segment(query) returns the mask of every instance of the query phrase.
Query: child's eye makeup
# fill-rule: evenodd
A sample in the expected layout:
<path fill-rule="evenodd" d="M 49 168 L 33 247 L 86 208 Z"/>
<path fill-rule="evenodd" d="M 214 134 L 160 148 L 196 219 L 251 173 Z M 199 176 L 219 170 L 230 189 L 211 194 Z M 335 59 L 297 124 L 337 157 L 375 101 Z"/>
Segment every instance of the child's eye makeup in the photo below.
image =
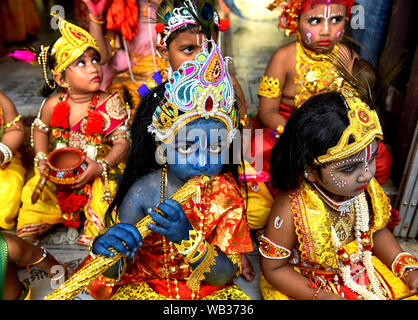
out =
<path fill-rule="evenodd" d="M 322 19 L 318 17 L 311 17 L 313 18 L 309 18 L 307 22 L 312 25 L 316 25 L 320 24 Z"/>
<path fill-rule="evenodd" d="M 337 16 L 335 16 L 331 18 L 331 23 L 336 24 L 342 21 L 343 21 L 343 16 L 341 15 Z"/>

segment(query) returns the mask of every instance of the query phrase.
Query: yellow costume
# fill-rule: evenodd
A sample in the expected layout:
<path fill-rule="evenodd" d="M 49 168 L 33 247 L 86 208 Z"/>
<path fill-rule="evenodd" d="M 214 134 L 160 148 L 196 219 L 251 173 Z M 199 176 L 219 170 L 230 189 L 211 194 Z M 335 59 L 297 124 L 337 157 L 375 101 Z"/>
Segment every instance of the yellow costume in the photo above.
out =
<path fill-rule="evenodd" d="M 63 217 L 56 195 L 57 189 L 55 185 L 48 181 L 36 204 L 31 204 L 31 196 L 40 177 L 36 170 L 35 175 L 27 182 L 23 188 L 22 195 L 22 206 L 19 213 L 17 231 L 17 236 L 24 237 L 35 235 L 39 235 L 51 228 L 56 224 L 64 222 Z M 101 200 L 105 189 L 103 180 L 99 177 L 94 180 L 89 188 L 87 204 L 83 207 L 86 218 L 84 234 L 77 241 L 83 244 L 89 244 L 104 226 L 103 218 L 108 206 L 108 202 Z M 111 148 L 111 142 L 110 135 L 127 121 L 127 113 L 125 107 L 121 102 L 117 94 L 113 94 L 101 105 L 95 109 L 100 110 L 107 120 L 105 126 L 108 128 L 105 132 L 102 147 L 98 149 L 98 158 L 103 158 Z M 79 122 L 70 129 L 68 146 L 81 149 L 85 152 L 88 147 L 83 139 L 82 127 Z M 122 174 L 125 165 L 121 163 L 115 168 L 109 170 L 109 186 L 111 194 L 114 195 L 117 183 L 116 180 L 117 176 Z"/>
<path fill-rule="evenodd" d="M 16 225 L 16 218 L 19 210 L 21 193 L 25 180 L 26 170 L 23 166 L 20 153 L 16 152 L 10 162 L 2 167 L 0 167 L 0 200 L 2 204 L 0 211 L 0 228 L 7 229 L 13 229 Z M 0 131 L 0 139 L 1 141 L 5 126 L 2 108 L 0 105 L 0 125 L 2 129 Z"/>
<path fill-rule="evenodd" d="M 343 284 L 338 268 L 338 255 L 334 250 L 331 232 L 331 223 L 324 204 L 317 192 L 309 184 L 304 183 L 301 188 L 290 194 L 293 219 L 298 239 L 298 248 L 294 251 L 292 259 L 289 261 L 296 271 L 307 277 L 319 277 L 325 284 L 324 290 L 341 295 L 343 291 L 346 298 L 358 299 L 358 295 Z M 389 201 L 383 190 L 374 178 L 367 189 L 367 193 L 370 198 L 371 208 L 370 230 L 371 234 L 384 228 L 389 220 L 390 214 L 390 206 Z M 380 261 L 377 257 L 373 256 L 372 261 L 382 291 L 386 299 L 395 299 L 409 293 L 409 289 L 405 283 L 394 275 L 390 269 Z M 275 300 L 290 299 L 285 295 L 274 288 L 261 276 L 260 285 L 263 297 L 268 300 Z M 370 289 L 370 282 L 362 265 L 352 258 L 351 271 L 357 273 L 357 279 L 364 282 Z M 355 240 L 344 245 L 345 249 L 351 257 L 358 255 L 358 246 Z"/>

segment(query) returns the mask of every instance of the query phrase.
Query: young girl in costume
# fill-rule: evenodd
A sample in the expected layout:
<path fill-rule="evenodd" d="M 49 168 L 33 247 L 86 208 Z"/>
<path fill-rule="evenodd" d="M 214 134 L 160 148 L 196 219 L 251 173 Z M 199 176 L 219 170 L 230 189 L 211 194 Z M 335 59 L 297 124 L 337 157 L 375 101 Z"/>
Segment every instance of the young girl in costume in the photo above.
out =
<path fill-rule="evenodd" d="M 101 63 L 103 67 L 103 80 L 100 88 L 105 91 L 114 91 L 122 93 L 124 88 L 128 89 L 132 97 L 132 105 L 138 107 L 141 97 L 137 90 L 140 85 L 151 79 L 156 72 L 163 75 L 169 64 L 158 56 L 155 47 L 157 38 L 154 23 L 156 16 L 156 12 L 161 0 L 133 0 L 113 1 L 101 0 L 97 1 L 83 0 L 89 11 L 89 31 L 97 41 L 101 52 Z M 134 108 L 131 117 L 133 119 Z"/>
<path fill-rule="evenodd" d="M 112 275 L 110 270 L 105 274 L 114 278 L 119 276 L 119 280 L 106 286 L 112 288 L 108 294 L 113 299 L 248 299 L 247 295 L 232 283 L 232 278 L 240 272 L 240 255 L 253 250 L 244 209 L 245 204 L 238 186 L 238 168 L 233 162 L 240 150 L 234 148 L 234 139 L 239 123 L 239 113 L 235 103 L 233 86 L 227 70 L 227 64 L 214 41 L 205 39 L 202 44 L 202 51 L 196 55 L 195 59 L 184 62 L 164 86 L 160 86 L 147 95 L 137 112 L 133 124 L 133 143 L 130 155 L 114 201 L 110 207 L 108 213 L 116 206 L 119 221 L 93 242 L 92 254 L 113 255 L 109 250 L 110 246 L 127 256 L 129 263 L 116 263 L 126 272 Z M 199 178 L 194 196 L 181 205 L 177 202 L 168 198 L 190 179 Z M 148 225 L 152 233 L 143 239 L 134 225 L 148 213 L 157 223 Z M 90 289 L 93 296 L 96 292 L 93 284 Z M 204 176 L 210 181 L 204 184 Z"/>
<path fill-rule="evenodd" d="M 35 153 L 35 176 L 28 181 L 22 191 L 22 205 L 18 219 L 17 234 L 21 237 L 36 237 L 57 224 L 62 223 L 69 228 L 69 240 L 75 241 L 77 237 L 76 229 L 80 226 L 81 220 L 80 213 L 85 212 L 84 234 L 76 240 L 81 244 L 88 244 L 104 226 L 103 216 L 112 198 L 116 177 L 121 174 L 124 166 L 123 161 L 129 147 L 128 115 L 126 108 L 121 102 L 118 94 L 102 92 L 99 88 L 102 78 L 102 72 L 100 64 L 100 51 L 95 40 L 88 32 L 60 18 L 59 25 L 61 36 L 50 48 L 42 46 L 38 58 L 44 73 L 46 85 L 43 89 L 43 94 L 50 97 L 45 99 L 32 126 L 32 141 Z M 84 153 L 84 162 L 70 178 L 74 180 L 70 188 L 58 188 L 48 180 L 36 204 L 31 203 L 33 193 L 38 191 L 36 187 L 41 176 L 48 175 L 49 169 L 47 158 L 52 149 L 61 149 L 67 147 L 76 148 Z M 63 176 L 64 172 L 60 171 L 55 175 L 57 179 Z M 47 73 L 48 67 L 51 71 L 53 79 L 49 79 Z M 50 96 L 49 95 L 56 88 L 58 92 Z"/>
<path fill-rule="evenodd" d="M 269 7 L 272 11 L 275 7 L 279 10 L 280 22 L 280 27 L 284 29 L 286 37 L 296 33 L 297 41 L 292 42 L 278 49 L 271 58 L 261 79 L 258 92 L 259 96 L 259 112 L 253 127 L 264 128 L 263 139 L 263 152 L 264 170 L 268 171 L 270 152 L 279 135 L 283 132 L 284 127 L 291 114 L 311 96 L 324 92 L 340 90 L 343 82 L 336 69 L 330 55 L 339 60 L 349 70 L 358 69 L 355 64 L 362 63 L 357 54 L 342 42 L 345 27 L 350 17 L 353 0 L 292 0 L 287 2 L 276 0 Z M 379 143 L 378 170 L 376 178 L 382 185 L 389 177 L 392 161 L 392 157 L 383 144 Z M 363 73 L 373 73 L 373 69 L 363 67 Z M 370 83 L 371 89 L 374 84 Z"/>
<path fill-rule="evenodd" d="M 30 267 L 35 266 L 48 274 L 52 279 L 52 281 L 59 280 L 60 274 L 50 274 L 56 270 L 51 270 L 52 267 L 61 265 L 56 260 L 45 248 L 36 246 L 10 233 L 0 232 L 0 300 L 30 300 L 31 290 L 29 286 L 24 282 L 19 281 L 17 271 L 16 265 L 25 266 L 28 271 Z M 65 270 L 61 277 L 68 277 L 72 271 L 64 266 L 61 267 Z"/>
<path fill-rule="evenodd" d="M 402 250 L 391 233 L 386 227 L 390 217 L 390 201 L 375 178 L 377 146 L 383 135 L 376 112 L 354 95 L 353 90 L 344 87 L 341 93 L 323 93 L 309 99 L 290 118 L 282 135 L 272 150 L 271 159 L 271 173 L 273 186 L 281 190 L 273 205 L 270 218 L 260 244 L 262 277 L 260 283 L 263 299 L 399 299 L 417 291 L 418 285 L 418 261 L 414 256 Z"/>
<path fill-rule="evenodd" d="M 23 165 L 21 160 L 21 156 L 18 150 L 22 143 L 24 138 L 24 129 L 21 117 L 17 112 L 13 103 L 4 93 L 0 91 L 0 179 L 0 200 L 2 204 L 0 211 L 0 228 L 5 229 L 14 229 L 16 226 L 16 218 L 19 210 L 21 194 L 25 179 L 26 170 Z"/>

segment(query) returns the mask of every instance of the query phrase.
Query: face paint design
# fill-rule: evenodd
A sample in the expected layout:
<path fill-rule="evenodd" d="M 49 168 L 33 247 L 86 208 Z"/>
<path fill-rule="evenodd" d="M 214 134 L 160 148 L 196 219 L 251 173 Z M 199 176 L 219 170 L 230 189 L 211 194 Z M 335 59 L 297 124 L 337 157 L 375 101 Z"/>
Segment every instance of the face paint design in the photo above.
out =
<path fill-rule="evenodd" d="M 365 163 L 365 172 L 369 172 L 369 165 L 368 167 L 372 154 L 372 149 L 371 149 L 372 147 L 370 143 L 366 148 L 365 151 L 365 155 L 364 159 Z"/>
<path fill-rule="evenodd" d="M 312 42 L 312 33 L 310 32 L 308 32 L 306 36 L 307 36 L 307 38 L 306 43 L 310 45 Z"/>
<path fill-rule="evenodd" d="M 362 159 L 356 158 L 354 159 L 346 159 L 339 162 L 334 163 L 330 168 L 330 169 L 329 173 L 333 181 L 337 186 L 339 188 L 344 188 L 347 184 L 347 183 L 344 179 L 338 180 L 334 175 L 334 170 L 342 166 L 347 165 L 351 163 L 361 162 L 364 160 Z"/>
<path fill-rule="evenodd" d="M 325 28 L 326 31 L 330 30 L 329 29 L 329 20 L 331 16 L 331 7 L 328 3 L 328 1 L 326 6 L 325 4 L 324 11 Z"/>
<path fill-rule="evenodd" d="M 279 217 L 277 216 L 274 221 L 274 225 L 275 229 L 279 230 L 281 227 L 283 223 L 283 220 Z"/>

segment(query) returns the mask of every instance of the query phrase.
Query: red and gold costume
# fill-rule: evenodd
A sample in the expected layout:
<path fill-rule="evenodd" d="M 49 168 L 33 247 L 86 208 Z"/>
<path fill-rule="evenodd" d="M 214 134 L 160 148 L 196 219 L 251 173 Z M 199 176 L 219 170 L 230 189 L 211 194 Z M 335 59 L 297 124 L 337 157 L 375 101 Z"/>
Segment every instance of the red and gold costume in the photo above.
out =
<path fill-rule="evenodd" d="M 248 299 L 250 298 L 231 282 L 223 286 L 210 285 L 202 281 L 198 292 L 194 292 L 185 284 L 192 271 L 182 254 L 178 253 L 175 247 L 158 234 L 153 233 L 144 239 L 144 245 L 138 249 L 133 262 L 122 276 L 120 280 L 115 282 L 102 276 L 93 281 L 88 288 L 89 293 L 97 299 L 175 299 L 177 287 L 181 299 Z M 197 205 L 192 198 L 182 207 L 192 226 L 203 233 L 206 241 L 228 256 L 235 263 L 240 264 L 240 254 L 252 251 L 253 247 L 244 212 L 244 203 L 239 188 L 230 174 L 226 174 L 215 177 L 202 192 L 202 203 Z"/>
<path fill-rule="evenodd" d="M 21 237 L 41 234 L 56 224 L 62 223 L 66 220 L 75 223 L 80 221 L 80 217 L 63 217 L 62 211 L 58 202 L 56 186 L 49 181 L 45 187 L 38 202 L 34 205 L 31 202 L 31 195 L 39 179 L 39 175 L 36 170 L 35 176 L 30 179 L 23 188 L 22 195 L 22 207 L 19 212 L 17 234 Z M 91 184 L 87 184 L 83 191 L 85 199 L 79 199 L 85 202 L 84 211 L 87 218 L 85 225 L 85 233 L 79 240 L 80 243 L 88 244 L 104 226 L 103 219 L 108 203 L 101 201 L 102 195 L 104 191 L 104 184 L 101 178 L 96 178 Z M 98 148 L 97 153 L 97 158 L 101 158 L 105 156 L 112 146 L 112 142 L 109 137 L 113 132 L 125 124 L 128 118 L 127 112 L 118 95 L 114 93 L 110 96 L 101 104 L 94 109 L 103 116 L 103 131 L 102 142 Z M 68 146 L 80 149 L 84 152 L 87 152 L 88 145 L 85 138 L 85 132 L 84 119 L 82 119 L 68 130 Z M 111 169 L 109 173 L 111 178 L 109 185 L 111 193 L 114 194 L 116 186 L 115 176 L 121 175 L 124 165 L 119 163 L 118 167 Z M 71 206 L 77 205 L 76 203 L 67 204 Z M 64 120 L 68 122 L 68 117 Z"/>

